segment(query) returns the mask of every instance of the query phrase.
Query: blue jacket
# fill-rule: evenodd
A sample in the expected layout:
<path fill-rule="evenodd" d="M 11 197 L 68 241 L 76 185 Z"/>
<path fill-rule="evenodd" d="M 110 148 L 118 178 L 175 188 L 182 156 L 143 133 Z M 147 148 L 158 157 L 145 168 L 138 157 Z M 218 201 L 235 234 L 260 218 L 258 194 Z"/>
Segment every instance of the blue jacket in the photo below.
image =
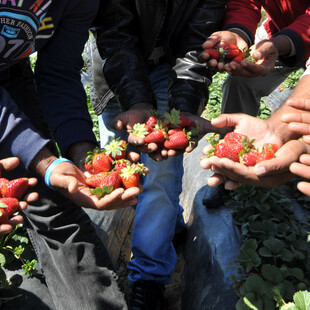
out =
<path fill-rule="evenodd" d="M 65 156 L 69 146 L 77 141 L 89 141 L 97 144 L 96 138 L 92 130 L 93 125 L 88 110 L 84 88 L 80 80 L 80 71 L 84 64 L 82 57 L 82 53 L 89 34 L 88 30 L 98 10 L 99 0 L 43 0 L 43 2 L 37 1 L 30 7 L 19 7 L 17 3 L 12 5 L 10 0 L 6 5 L 0 4 L 0 38 L 6 48 L 0 53 L 0 86 L 1 79 L 9 77 L 10 65 L 19 61 L 33 52 L 37 52 L 37 61 L 35 71 L 35 78 L 39 99 L 42 106 L 45 118 L 51 131 L 52 136 L 56 141 L 63 155 Z M 37 148 L 31 149 L 25 158 L 18 152 L 16 147 L 11 147 L 7 155 L 19 156 L 24 164 L 28 165 L 37 152 Z M 6 146 L 15 145 L 17 134 L 21 134 L 22 130 L 11 135 L 0 136 L 0 147 L 5 140 Z M 9 103 L 10 99 L 2 87 L 1 92 L 1 109 L 11 107 L 15 103 Z M 15 122 L 15 118 L 8 118 L 8 124 L 1 122 L 1 133 L 6 130 L 16 130 L 16 126 L 10 122 Z M 10 43 L 11 39 L 24 43 L 15 48 L 15 52 L 11 54 Z M 46 144 L 36 135 L 32 137 L 38 139 L 38 145 Z M 24 122 L 24 130 L 30 125 Z"/>

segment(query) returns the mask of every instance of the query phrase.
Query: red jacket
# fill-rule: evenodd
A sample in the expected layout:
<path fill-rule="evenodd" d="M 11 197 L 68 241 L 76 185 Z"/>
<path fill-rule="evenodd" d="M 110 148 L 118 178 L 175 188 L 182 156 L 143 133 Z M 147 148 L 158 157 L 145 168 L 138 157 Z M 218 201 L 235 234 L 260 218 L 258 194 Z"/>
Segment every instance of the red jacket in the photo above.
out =
<path fill-rule="evenodd" d="M 250 44 L 253 44 L 256 28 L 261 19 L 261 8 L 263 7 L 267 13 L 268 18 L 264 25 L 270 37 L 280 34 L 285 34 L 290 38 L 295 46 L 296 51 L 296 55 L 288 58 L 281 58 L 285 63 L 292 66 L 299 65 L 305 62 L 310 55 L 310 2 L 307 0 L 275 0 L 271 1 L 265 0 L 260 1 L 256 0 L 229 0 L 227 4 L 224 26 L 224 29 L 235 28 L 239 28 L 246 31 L 251 40 Z"/>

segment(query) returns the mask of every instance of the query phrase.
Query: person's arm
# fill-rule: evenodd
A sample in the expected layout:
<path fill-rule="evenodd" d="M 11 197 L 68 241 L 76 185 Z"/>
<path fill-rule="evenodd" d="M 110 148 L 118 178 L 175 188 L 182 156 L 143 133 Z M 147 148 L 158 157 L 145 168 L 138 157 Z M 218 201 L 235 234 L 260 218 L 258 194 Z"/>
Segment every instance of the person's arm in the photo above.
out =
<path fill-rule="evenodd" d="M 93 131 L 93 124 L 90 116 L 88 110 L 85 91 L 81 81 L 80 71 L 83 65 L 82 53 L 86 42 L 89 36 L 88 28 L 95 17 L 98 1 L 90 2 L 78 0 L 70 2 L 65 8 L 65 12 L 61 12 L 62 15 L 53 35 L 42 49 L 39 50 L 35 71 L 35 76 L 38 89 L 39 100 L 43 108 L 44 115 L 52 134 L 53 139 L 57 142 L 63 156 L 75 160 L 76 164 L 80 164 L 80 158 L 75 158 L 70 149 L 73 144 L 85 142 L 90 143 L 94 146 L 98 144 Z"/>
<path fill-rule="evenodd" d="M 131 0 L 116 0 L 118 1 L 107 0 L 98 15 L 97 19 L 99 24 L 95 32 L 97 42 L 98 50 L 102 59 L 104 60 L 103 71 L 107 84 L 117 98 L 124 110 L 126 111 L 138 104 L 149 104 L 152 108 L 156 108 L 156 102 L 148 75 L 148 71 L 146 61 L 148 55 L 144 55 L 144 52 L 141 47 L 141 30 L 135 1 Z"/>

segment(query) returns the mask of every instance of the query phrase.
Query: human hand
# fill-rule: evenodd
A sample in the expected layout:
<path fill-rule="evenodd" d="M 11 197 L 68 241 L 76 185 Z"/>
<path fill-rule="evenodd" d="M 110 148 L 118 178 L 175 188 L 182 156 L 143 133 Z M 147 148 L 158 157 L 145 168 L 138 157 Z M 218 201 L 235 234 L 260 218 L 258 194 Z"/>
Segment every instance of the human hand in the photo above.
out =
<path fill-rule="evenodd" d="M 10 232 L 17 225 L 23 223 L 23 219 L 22 215 L 18 214 L 9 218 L 8 222 L 0 224 L 0 235 L 6 234 Z M 19 164 L 19 159 L 16 157 L 9 157 L 11 158 L 7 158 L 0 160 L 0 168 L 1 174 L 2 176 L 3 172 L 10 171 L 16 168 Z M 19 201 L 18 210 L 19 211 L 25 210 L 26 209 L 29 202 L 32 202 L 38 199 L 38 194 L 35 192 L 30 192 L 32 193 L 28 193 L 24 196 L 22 201 Z M 35 186 L 37 182 L 37 178 L 28 178 L 28 186 L 31 187 Z"/>
<path fill-rule="evenodd" d="M 204 50 L 216 48 L 218 48 L 222 46 L 230 44 L 234 44 L 238 46 L 238 48 L 242 51 L 248 48 L 246 41 L 239 35 L 237 33 L 230 31 L 218 31 L 209 36 L 202 46 Z M 218 61 L 214 59 L 210 59 L 210 54 L 206 52 L 202 52 L 198 57 L 199 61 L 202 62 L 208 62 L 209 66 L 216 69 L 220 71 L 224 71 L 225 67 L 225 63 L 221 61 Z"/>
<path fill-rule="evenodd" d="M 241 76 L 254 77 L 263 76 L 269 73 L 274 67 L 277 59 L 279 55 L 276 46 L 272 40 L 262 40 L 255 45 L 250 48 L 252 57 L 254 61 L 242 60 L 240 64 L 233 61 L 224 65 L 224 69 L 226 70 L 228 74 L 235 76 Z"/>
<path fill-rule="evenodd" d="M 291 163 L 297 161 L 300 155 L 308 151 L 310 147 L 303 143 L 297 140 L 291 140 L 282 146 L 276 153 L 275 158 L 261 162 L 253 167 L 248 167 L 240 163 L 234 162 L 226 158 L 219 158 L 215 156 L 202 159 L 200 163 L 203 169 L 211 169 L 215 174 L 208 179 L 208 186 L 215 187 L 224 182 L 226 189 L 231 190 L 235 189 L 244 184 L 247 184 L 266 187 L 275 187 L 283 184 L 293 177 L 293 175 L 289 170 Z M 206 149 L 202 152 L 206 154 Z"/>
<path fill-rule="evenodd" d="M 137 204 L 137 196 L 144 190 L 141 186 L 128 189 L 118 188 L 101 198 L 91 192 L 89 186 L 85 183 L 86 175 L 74 165 L 68 162 L 64 162 L 57 165 L 56 166 L 53 171 L 50 178 L 50 184 L 66 197 L 73 201 L 78 205 L 82 207 L 100 210 L 110 210 L 123 208 Z M 139 154 L 131 152 L 128 155 L 128 159 L 135 162 L 139 159 Z"/>
<path fill-rule="evenodd" d="M 295 162 L 290 165 L 290 171 L 296 175 L 306 179 L 309 179 L 310 173 L 310 155 L 308 154 L 304 154 L 300 156 L 299 161 L 300 162 Z M 305 181 L 300 181 L 302 182 L 298 182 L 297 187 L 301 192 L 308 196 L 310 196 L 310 183 Z"/>
<path fill-rule="evenodd" d="M 281 120 L 286 123 L 288 123 L 288 127 L 291 131 L 301 135 L 310 135 L 310 99 L 294 98 L 294 99 L 290 99 L 287 101 L 287 105 L 296 109 L 295 111 L 291 113 L 287 113 L 282 115 Z M 310 137 L 305 136 L 304 139 L 306 143 L 307 140 L 308 142 Z"/>

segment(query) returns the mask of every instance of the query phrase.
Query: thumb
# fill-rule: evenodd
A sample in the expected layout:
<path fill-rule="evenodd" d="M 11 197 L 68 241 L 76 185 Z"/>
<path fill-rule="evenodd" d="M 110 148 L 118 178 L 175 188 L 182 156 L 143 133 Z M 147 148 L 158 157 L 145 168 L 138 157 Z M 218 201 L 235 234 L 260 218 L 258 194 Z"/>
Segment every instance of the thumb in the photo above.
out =
<path fill-rule="evenodd" d="M 211 123 L 214 127 L 220 128 L 227 127 L 235 127 L 239 122 L 242 118 L 242 115 L 240 114 L 233 114 L 235 115 L 227 114 L 221 114 L 219 117 L 212 120 Z"/>
<path fill-rule="evenodd" d="M 124 126 L 124 122 L 122 118 L 123 117 L 118 116 L 116 117 L 111 121 L 110 125 L 113 129 L 118 130 L 122 130 Z"/>

